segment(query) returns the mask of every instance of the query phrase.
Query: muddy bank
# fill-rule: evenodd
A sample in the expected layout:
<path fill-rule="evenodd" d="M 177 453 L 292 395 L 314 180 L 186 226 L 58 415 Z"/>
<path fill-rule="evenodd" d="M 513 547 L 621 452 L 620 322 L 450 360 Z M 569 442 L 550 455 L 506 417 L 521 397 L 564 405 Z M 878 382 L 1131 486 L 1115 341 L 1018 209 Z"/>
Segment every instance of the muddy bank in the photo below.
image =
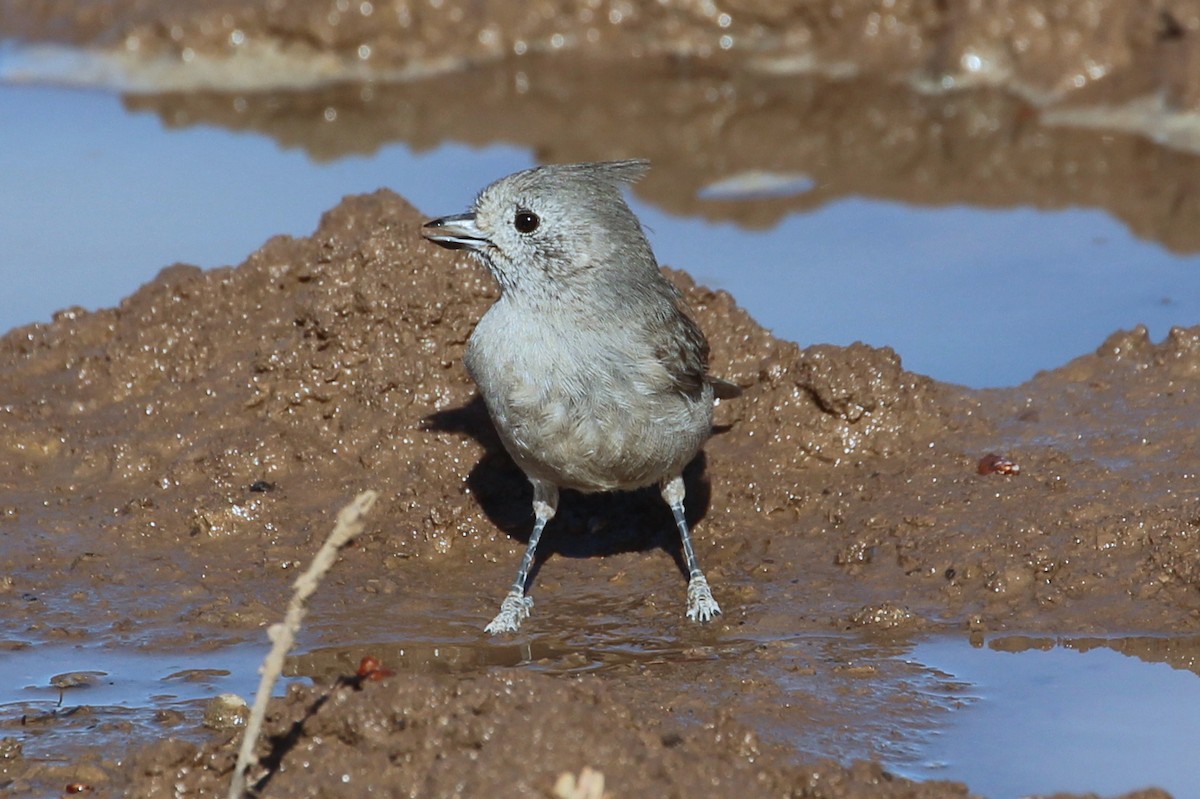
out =
<path fill-rule="evenodd" d="M 4 0 L 1 34 L 26 40 L 53 41 L 125 51 L 139 58 L 166 56 L 187 63 L 243 57 L 340 66 L 347 73 L 367 69 L 380 74 L 410 74 L 456 68 L 539 52 L 560 52 L 619 59 L 658 55 L 743 65 L 774 72 L 856 72 L 907 78 L 945 87 L 980 83 L 1008 86 L 1021 95 L 1056 100 L 1099 84 L 1120 96 L 1147 91 L 1145 76 L 1167 90 L 1166 101 L 1170 107 L 1195 109 L 1198 95 L 1194 64 L 1200 15 L 1191 3 L 1175 0 L 1135 3 L 1112 0 L 1075 0 L 1050 5 L 1030 0 L 960 6 L 925 0 L 879 4 L 829 1 L 788 8 L 763 0 L 742 0 L 722 6 L 701 2 L 639 5 L 623 2 L 528 3 L 518 10 L 506 4 L 477 4 L 450 0 L 429 4 L 412 0 L 369 2 L 293 0 L 248 4 L 225 0 L 148 6 L 129 0 L 109 0 L 80 9 L 61 0 Z"/>
<path fill-rule="evenodd" d="M 536 68 L 542 57 L 567 65 L 585 62 L 597 70 L 657 60 L 724 75 L 851 77 L 934 94 L 989 86 L 1065 125 L 1138 134 L 1193 152 L 1200 150 L 1200 85 L 1196 68 L 1200 11 L 1182 1 L 1075 0 L 1051 5 L 1031 0 L 965 6 L 922 0 L 881 4 L 828 1 L 785 10 L 767 2 L 650 4 L 577 2 L 524 4 L 519 11 L 505 4 L 285 0 L 251 4 L 227 0 L 152 5 L 129 0 L 110 0 L 81 7 L 62 0 L 3 0 L 0 5 L 0 36 L 30 46 L 30 56 L 14 59 L 9 78 L 103 85 L 147 94 L 171 90 L 276 90 L 352 82 L 385 83 L 479 70 Z"/>
<path fill-rule="evenodd" d="M 654 493 L 607 497 L 568 495 L 543 544 L 547 557 L 532 585 L 538 603 L 520 641 L 496 643 L 482 635 L 529 528 L 529 486 L 501 449 L 460 362 L 466 337 L 496 291 L 480 267 L 420 241 L 421 215 L 390 191 L 348 199 L 326 215 L 312 238 L 275 238 L 235 269 L 171 267 L 113 310 L 60 312 L 52 323 L 17 329 L 0 339 L 0 482 L 6 638 L 27 641 L 101 640 L 149 649 L 211 648 L 261 637 L 264 625 L 277 619 L 297 568 L 312 556 L 341 504 L 365 487 L 381 491 L 368 532 L 347 551 L 314 605 L 304 647 L 348 647 L 358 656 L 398 641 L 427 642 L 479 658 L 428 679 L 424 663 L 358 693 L 342 688 L 324 705 L 307 689 L 278 705 L 276 734 L 308 712 L 316 726 L 297 730 L 268 793 L 291 795 L 333 778 L 352 750 L 358 776 L 397 767 L 396 783 L 445 792 L 456 769 L 491 792 L 545 791 L 561 771 L 592 765 L 610 774 L 617 795 L 681 791 L 714 773 L 743 775 L 768 795 L 848 796 L 885 783 L 900 796 L 960 796 L 962 786 L 912 784 L 865 766 L 808 765 L 829 748 L 818 737 L 866 711 L 827 694 L 830 685 L 885 679 L 878 667 L 858 668 L 853 655 L 819 656 L 819 636 L 848 633 L 882 647 L 928 632 L 1194 633 L 1200 625 L 1200 513 L 1195 496 L 1200 328 L 1177 330 L 1159 344 L 1138 330 L 1113 334 L 1097 351 L 1014 389 L 974 392 L 907 372 L 894 352 L 866 347 L 802 346 L 774 339 L 723 295 L 673 272 L 713 345 L 713 370 L 745 387 L 744 397 L 718 407 L 718 433 L 689 472 L 689 509 L 707 572 L 726 614 L 706 629 L 683 622 L 684 581 L 669 513 Z M 231 744 L 217 740 L 201 750 L 175 743 L 98 767 L 105 786 L 157 793 L 178 780 L 210 790 L 231 761 Z M 534 720 L 561 754 L 517 768 L 502 731 Z M 491 671 L 541 650 L 560 677 Z M 659 654 L 617 660 L 578 681 L 566 675 L 625 645 Z M 880 718 L 907 719 L 908 701 L 898 692 L 869 710 Z M 993 452 L 1014 460 L 1020 473 L 979 473 L 980 459 Z M 585 741 L 569 729 L 609 742 L 611 758 L 587 759 Z M 801 688 L 783 686 L 770 675 L 782 667 L 802 675 Z M 347 749 L 320 749 L 330 723 Z M 427 758 L 449 747 L 444 768 L 429 770 Z M 709 763 L 688 774 L 676 762 Z"/>

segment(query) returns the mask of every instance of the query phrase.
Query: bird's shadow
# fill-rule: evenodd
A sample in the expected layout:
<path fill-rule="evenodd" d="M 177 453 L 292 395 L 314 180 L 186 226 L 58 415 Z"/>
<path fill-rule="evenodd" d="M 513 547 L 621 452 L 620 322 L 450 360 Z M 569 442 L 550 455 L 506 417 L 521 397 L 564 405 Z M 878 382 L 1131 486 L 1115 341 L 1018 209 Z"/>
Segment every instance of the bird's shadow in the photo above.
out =
<path fill-rule="evenodd" d="M 674 560 L 682 575 L 687 576 L 680 537 L 672 514 L 656 486 L 632 491 L 586 494 L 569 490 L 563 491 L 555 518 L 548 524 L 538 547 L 529 583 L 533 582 L 542 564 L 553 554 L 576 559 L 663 548 Z M 424 419 L 423 429 L 469 435 L 486 449 L 483 458 L 472 468 L 466 483 L 489 519 L 512 538 L 528 543 L 533 523 L 532 486 L 504 449 L 479 395 L 463 406 L 431 414 Z M 705 458 L 702 452 L 684 469 L 686 519 L 691 529 L 706 515 L 712 491 L 705 475 Z"/>

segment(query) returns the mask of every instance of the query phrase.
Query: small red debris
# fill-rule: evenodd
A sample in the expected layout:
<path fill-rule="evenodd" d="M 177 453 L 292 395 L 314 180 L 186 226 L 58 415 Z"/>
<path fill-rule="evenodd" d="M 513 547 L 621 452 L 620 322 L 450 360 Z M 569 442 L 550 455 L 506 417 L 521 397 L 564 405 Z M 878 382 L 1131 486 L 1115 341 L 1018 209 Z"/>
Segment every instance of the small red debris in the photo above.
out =
<path fill-rule="evenodd" d="M 94 791 L 94 787 L 88 784 L 76 782 L 65 785 L 65 793 L 73 795 L 74 794 L 89 793 Z"/>
<path fill-rule="evenodd" d="M 977 468 L 978 474 L 985 475 L 994 473 L 1005 475 L 1016 475 L 1020 473 L 1020 467 L 1018 463 L 1005 456 L 998 455 L 994 453 L 990 453 L 979 460 Z"/>
<path fill-rule="evenodd" d="M 379 660 L 372 656 L 365 656 L 361 660 L 355 676 L 361 680 L 368 680 L 377 681 L 393 675 L 394 674 L 391 670 L 384 668 Z"/>

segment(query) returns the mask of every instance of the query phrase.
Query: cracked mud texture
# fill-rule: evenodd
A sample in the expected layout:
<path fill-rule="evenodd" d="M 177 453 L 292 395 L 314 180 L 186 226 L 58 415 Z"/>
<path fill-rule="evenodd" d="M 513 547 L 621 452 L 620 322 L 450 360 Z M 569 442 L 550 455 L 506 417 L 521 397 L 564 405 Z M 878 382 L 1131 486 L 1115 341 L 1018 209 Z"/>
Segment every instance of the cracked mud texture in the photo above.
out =
<path fill-rule="evenodd" d="M 670 515 L 654 493 L 564 497 L 531 591 L 538 601 L 521 634 L 568 649 L 587 631 L 673 645 L 675 654 L 577 676 L 494 671 L 501 657 L 431 674 L 417 667 L 361 688 L 298 688 L 275 705 L 269 727 L 280 761 L 265 795 L 313 795 L 350 773 L 349 796 L 384 774 L 396 795 L 546 794 L 560 772 L 595 765 L 615 796 L 693 794 L 719 776 L 708 795 L 963 796 L 964 787 L 886 777 L 878 765 L 814 763 L 813 717 L 837 727 L 843 709 L 815 682 L 787 694 L 768 672 L 786 664 L 828 676 L 796 636 L 851 630 L 884 643 L 925 631 L 1195 634 L 1200 625 L 1200 508 L 1195 495 L 1200 328 L 1178 329 L 1156 344 L 1141 329 L 1115 333 L 1094 352 L 1012 389 L 973 391 L 912 374 L 888 348 L 795 345 L 772 338 L 724 295 L 672 272 L 712 345 L 714 371 L 746 388 L 743 397 L 718 406 L 716 434 L 686 476 L 699 553 L 725 614 L 705 629 L 683 621 L 685 583 Z M 480 633 L 507 584 L 530 525 L 530 488 L 499 446 L 460 360 L 468 334 L 497 291 L 482 267 L 420 240 L 422 215 L 389 190 L 344 200 L 309 238 L 276 237 L 237 268 L 171 267 L 112 310 L 59 312 L 53 322 L 20 328 L 0 338 L 0 476 L 3 591 L 12 629 L 47 640 L 135 640 L 145 647 L 200 647 L 253 638 L 279 617 L 295 572 L 315 552 L 340 506 L 365 487 L 382 494 L 359 542 L 346 550 L 315 601 L 305 645 L 325 648 L 415 638 L 475 653 L 512 648 Z M 228 777 L 236 736 L 204 744 L 170 741 L 99 768 L 104 789 L 167 796 L 175 784 L 216 796 Z M 993 451 L 1015 460 L 1020 474 L 978 474 L 978 461 Z M 901 719 L 899 696 L 877 711 Z M 852 670 L 829 679 L 864 679 Z"/>

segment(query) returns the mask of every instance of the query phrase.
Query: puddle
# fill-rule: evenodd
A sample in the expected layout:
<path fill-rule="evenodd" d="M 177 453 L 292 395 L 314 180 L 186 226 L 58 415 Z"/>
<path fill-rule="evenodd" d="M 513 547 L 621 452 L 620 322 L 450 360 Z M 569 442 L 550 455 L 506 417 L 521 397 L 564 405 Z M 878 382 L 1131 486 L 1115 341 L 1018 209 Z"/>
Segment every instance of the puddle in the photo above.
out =
<path fill-rule="evenodd" d="M 899 773 L 918 779 L 952 779 L 967 782 L 972 791 L 995 799 L 1005 799 L 1067 791 L 1107 796 L 1152 786 L 1162 787 L 1177 797 L 1200 796 L 1200 774 L 1195 767 L 1195 743 L 1200 737 L 1200 680 L 1196 673 L 1161 662 L 1152 662 L 1117 651 L 1150 652 L 1170 647 L 1173 639 L 1140 638 L 1132 639 L 999 639 L 981 647 L 960 639 L 943 639 L 918 644 L 908 657 L 930 669 L 946 673 L 966 685 L 964 706 L 945 718 L 922 751 L 919 765 L 893 763 Z"/>
<path fill-rule="evenodd" d="M 1054 197 L 1038 200 L 1045 182 L 1014 190 L 1009 200 L 971 208 L 972 186 L 928 200 L 930 178 L 913 166 L 910 202 L 898 186 L 865 184 L 819 158 L 792 171 L 760 165 L 722 175 L 691 172 L 662 159 L 633 199 L 662 263 L 687 269 L 702 283 L 727 290 L 775 335 L 807 344 L 864 342 L 895 348 L 909 368 L 942 380 L 978 387 L 1013 385 L 1097 347 L 1113 330 L 1146 323 L 1155 338 L 1200 319 L 1200 259 L 1170 238 L 1172 250 L 1144 237 L 1163 225 L 1152 220 L 1138 234 L 1107 212 Z M 389 117 L 429 88 L 374 87 L 367 96 L 350 88 L 263 96 L 123 98 L 101 92 L 0 84 L 0 101 L 21 124 L 8 130 L 10 146 L 24 156 L 0 175 L 0 213 L 10 226 L 0 264 L 7 291 L 0 299 L 0 329 L 49 318 L 59 308 L 112 306 L 169 264 L 181 261 L 208 267 L 239 262 L 274 234 L 307 235 L 343 195 L 393 188 L 429 214 L 456 212 L 488 181 L 534 162 L 528 149 L 494 141 L 481 146 L 465 131 L 448 130 L 434 143 Z M 358 142 L 361 129 L 376 138 Z"/>
<path fill-rule="evenodd" d="M 953 677 L 909 658 L 910 643 L 864 640 L 848 636 L 803 636 L 766 643 L 756 655 L 758 678 L 768 677 L 780 687 L 780 710 L 768 711 L 765 704 L 751 711 L 759 729 L 769 730 L 806 760 L 833 758 L 843 762 L 874 758 L 894 769 L 915 764 L 952 712 L 963 706 L 965 684 Z"/>
<path fill-rule="evenodd" d="M 251 700 L 259 680 L 258 669 L 268 645 L 241 645 L 200 653 L 154 651 L 108 646 L 7 642 L 0 664 L 0 737 L 14 737 L 21 745 L 24 757 L 53 761 L 80 750 L 123 751 L 134 742 L 169 734 L 194 738 L 203 736 L 200 725 L 206 702 L 221 693 L 232 693 Z M 276 693 L 282 693 L 288 681 L 278 685 Z"/>

